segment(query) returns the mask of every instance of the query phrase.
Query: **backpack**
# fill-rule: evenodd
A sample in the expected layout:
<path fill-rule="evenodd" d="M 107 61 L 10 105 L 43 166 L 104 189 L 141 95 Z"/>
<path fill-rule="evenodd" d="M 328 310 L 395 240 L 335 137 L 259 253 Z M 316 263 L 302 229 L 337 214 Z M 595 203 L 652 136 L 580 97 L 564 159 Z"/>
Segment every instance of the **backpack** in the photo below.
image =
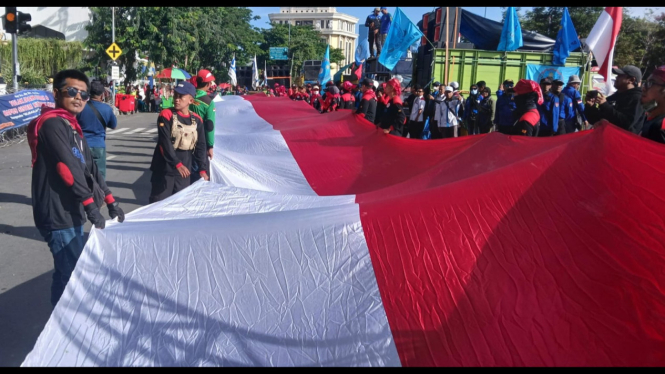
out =
<path fill-rule="evenodd" d="M 192 125 L 187 125 L 179 122 L 176 115 L 173 116 L 173 122 L 171 132 L 171 138 L 174 150 L 180 150 L 191 151 L 195 149 L 198 138 L 197 125 L 196 121 L 192 113 Z"/>

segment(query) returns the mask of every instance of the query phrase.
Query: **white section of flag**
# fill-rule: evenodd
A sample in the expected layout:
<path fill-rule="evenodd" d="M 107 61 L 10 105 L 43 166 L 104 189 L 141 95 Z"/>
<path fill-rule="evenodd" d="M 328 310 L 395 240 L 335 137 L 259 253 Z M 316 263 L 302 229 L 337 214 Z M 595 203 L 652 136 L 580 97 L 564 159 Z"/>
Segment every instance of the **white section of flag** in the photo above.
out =
<path fill-rule="evenodd" d="M 237 85 L 236 70 L 235 58 L 235 54 L 234 53 L 230 66 L 228 73 L 230 82 L 231 85 L 235 86 Z"/>
<path fill-rule="evenodd" d="M 610 94 L 615 90 L 611 82 L 614 49 L 618 32 L 613 35 L 613 28 L 615 23 L 621 24 L 621 9 L 617 12 L 612 12 L 620 19 L 614 19 L 610 13 L 613 9 L 608 7 L 602 13 L 586 39 L 586 43 L 595 57 L 598 66 L 602 67 L 605 62 L 607 62 L 605 70 L 598 72 L 605 77 L 605 81 L 606 93 Z"/>
<path fill-rule="evenodd" d="M 171 197 L 127 214 L 125 223 L 109 222 L 104 230 L 93 229 L 68 286 L 23 366 L 400 366 L 400 362 L 381 299 L 354 195 L 321 197 L 313 193 L 280 133 L 257 115 L 250 103 L 235 95 L 216 99 L 217 115 L 225 119 L 216 134 L 212 174 L 214 182 L 200 181 Z"/>

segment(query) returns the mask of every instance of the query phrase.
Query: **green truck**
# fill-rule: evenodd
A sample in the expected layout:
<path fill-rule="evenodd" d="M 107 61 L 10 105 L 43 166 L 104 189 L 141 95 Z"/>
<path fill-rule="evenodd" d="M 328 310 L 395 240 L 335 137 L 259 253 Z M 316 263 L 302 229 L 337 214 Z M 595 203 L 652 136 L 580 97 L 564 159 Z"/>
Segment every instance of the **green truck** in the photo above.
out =
<path fill-rule="evenodd" d="M 510 52 L 470 49 L 448 49 L 448 58 L 446 58 L 446 49 L 433 49 L 433 63 L 429 66 L 423 66 L 414 69 L 414 75 L 420 74 L 425 76 L 413 80 L 419 82 L 433 82 L 438 81 L 443 84 L 456 81 L 460 84 L 461 93 L 467 93 L 471 85 L 479 81 L 485 81 L 492 90 L 493 95 L 505 79 L 512 79 L 516 84 L 519 79 L 527 78 L 527 65 L 552 65 L 553 54 L 549 52 L 518 51 Z M 581 52 L 572 52 L 567 59 L 565 67 L 580 67 L 580 79 L 585 83 L 581 88 L 583 96 L 588 89 L 590 63 L 588 54 Z M 444 78 L 447 73 L 448 79 Z"/>

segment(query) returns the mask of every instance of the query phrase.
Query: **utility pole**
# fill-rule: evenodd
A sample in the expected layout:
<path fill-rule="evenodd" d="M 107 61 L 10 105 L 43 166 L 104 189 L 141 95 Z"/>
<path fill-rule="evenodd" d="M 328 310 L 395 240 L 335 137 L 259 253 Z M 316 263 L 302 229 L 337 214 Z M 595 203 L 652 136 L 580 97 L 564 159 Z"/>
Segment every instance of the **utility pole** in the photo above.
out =
<path fill-rule="evenodd" d="M 112 43 L 115 43 L 115 9 L 116 8 L 112 7 Z M 113 81 L 111 88 L 112 93 L 111 96 L 113 104 L 115 105 L 115 84 L 116 84 L 115 80 L 111 80 Z M 113 66 L 117 65 L 116 61 L 115 60 L 112 62 Z"/>
<path fill-rule="evenodd" d="M 12 35 L 13 60 L 14 69 L 13 86 L 14 92 L 18 91 L 18 76 L 20 73 L 19 69 L 18 54 L 18 45 L 17 41 L 18 37 L 18 33 L 16 33 Z"/>

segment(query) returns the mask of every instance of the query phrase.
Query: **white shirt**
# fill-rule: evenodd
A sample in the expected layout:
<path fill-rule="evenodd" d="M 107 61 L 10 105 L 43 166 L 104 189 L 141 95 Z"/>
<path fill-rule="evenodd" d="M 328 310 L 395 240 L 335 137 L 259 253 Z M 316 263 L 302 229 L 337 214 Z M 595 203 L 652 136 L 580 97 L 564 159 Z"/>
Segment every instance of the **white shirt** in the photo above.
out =
<path fill-rule="evenodd" d="M 424 97 L 420 96 L 420 97 L 415 98 L 413 104 L 410 114 L 410 120 L 417 122 L 422 122 L 423 120 L 423 114 L 425 107 L 425 102 Z"/>

